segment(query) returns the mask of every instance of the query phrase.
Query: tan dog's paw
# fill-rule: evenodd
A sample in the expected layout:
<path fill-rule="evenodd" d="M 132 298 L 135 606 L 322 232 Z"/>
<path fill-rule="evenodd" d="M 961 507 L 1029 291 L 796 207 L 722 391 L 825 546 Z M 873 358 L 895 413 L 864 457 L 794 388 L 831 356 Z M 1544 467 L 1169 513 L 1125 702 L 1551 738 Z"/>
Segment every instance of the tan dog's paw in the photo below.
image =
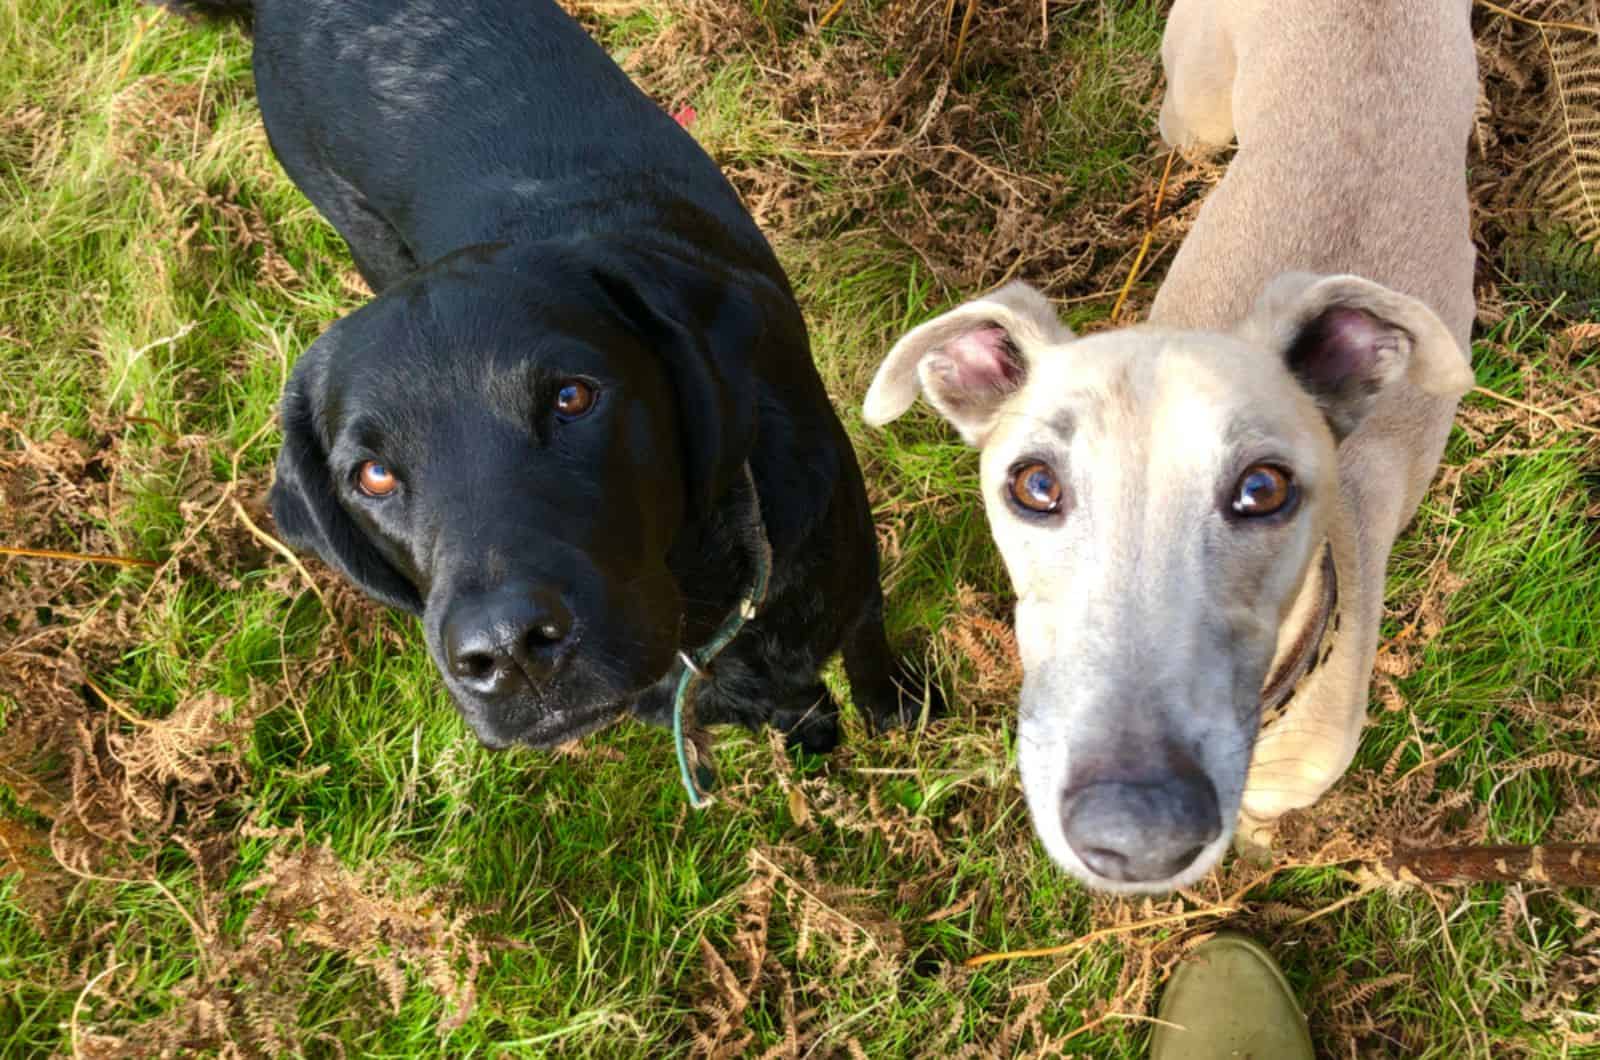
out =
<path fill-rule="evenodd" d="M 1190 160 L 1203 160 L 1226 149 L 1234 138 L 1234 131 L 1231 112 L 1214 109 L 1193 111 L 1184 116 L 1174 101 L 1174 94 L 1169 90 L 1163 101 L 1158 121 L 1159 134 L 1165 146 L 1177 150 Z"/>
<path fill-rule="evenodd" d="M 1273 863 L 1272 842 L 1275 830 L 1274 822 L 1261 820 L 1241 813 L 1234 837 L 1234 850 L 1237 856 L 1255 866 L 1262 868 L 1269 867 Z"/>
<path fill-rule="evenodd" d="M 1170 12 L 1162 44 L 1162 60 L 1167 83 L 1158 123 L 1161 137 L 1168 146 L 1189 153 L 1207 154 L 1223 149 L 1235 138 L 1232 98 L 1236 59 L 1220 5 L 1212 0 L 1177 0 Z"/>

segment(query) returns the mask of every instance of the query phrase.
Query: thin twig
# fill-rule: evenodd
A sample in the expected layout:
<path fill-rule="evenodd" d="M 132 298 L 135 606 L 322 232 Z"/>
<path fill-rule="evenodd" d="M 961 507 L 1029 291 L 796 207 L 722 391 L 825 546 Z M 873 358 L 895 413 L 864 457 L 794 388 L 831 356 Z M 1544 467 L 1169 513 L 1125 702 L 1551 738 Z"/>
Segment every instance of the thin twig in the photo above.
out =
<path fill-rule="evenodd" d="M 230 495 L 228 499 L 236 518 L 256 539 L 283 557 L 291 564 L 314 594 L 329 617 L 346 658 L 352 657 L 353 653 L 345 640 L 336 615 L 319 587 L 301 561 L 288 546 L 271 534 L 260 528 L 248 515 L 235 497 Z"/>
<path fill-rule="evenodd" d="M 1062 1042 L 1066 1041 L 1095 1029 L 1102 1025 L 1110 1018 L 1111 1014 L 1107 1013 L 1086 1022 L 1064 1036 Z"/>
<path fill-rule="evenodd" d="M 1034 185 L 1044 192 L 1052 191 L 1052 187 L 1048 181 L 1022 173 L 1001 170 L 985 162 L 965 148 L 953 143 L 917 145 L 913 143 L 906 143 L 898 146 L 883 148 L 848 148 L 842 149 L 805 147 L 798 149 L 799 153 L 812 157 L 861 158 L 893 157 L 905 154 L 909 147 L 918 146 L 921 150 L 954 153 L 975 164 L 1019 197 L 1021 193 L 1011 181 L 1023 181 Z"/>
<path fill-rule="evenodd" d="M 159 566 L 158 562 L 133 557 L 99 554 L 93 554 L 12 546 L 0 546 L 0 555 L 10 555 L 23 557 L 62 560 L 75 562 L 108 564 L 121 566 L 154 569 Z"/>
<path fill-rule="evenodd" d="M 1326 915 L 1355 902 L 1368 895 L 1377 889 L 1377 884 L 1368 884 L 1362 886 L 1355 892 L 1291 921 L 1288 926 L 1297 927 Z"/>
<path fill-rule="evenodd" d="M 842 10 L 848 0 L 835 0 L 831 7 L 820 17 L 817 23 L 817 28 L 819 31 L 826 28 L 832 21 Z"/>
<path fill-rule="evenodd" d="M 102 688 L 91 678 L 85 675 L 82 680 L 108 707 L 131 723 L 137 726 L 151 728 L 155 727 L 156 723 L 135 715 Z"/>
<path fill-rule="evenodd" d="M 858 931 L 881 957 L 883 952 L 878 940 L 869 930 L 799 883 L 793 876 L 758 849 L 752 849 L 751 854 L 766 864 L 792 888 L 814 902 L 823 909 L 827 910 Z"/>
<path fill-rule="evenodd" d="M 149 15 L 136 19 L 135 24 L 134 34 L 125 51 L 114 81 L 118 84 L 126 77 L 141 42 L 148 31 L 158 18 L 162 17 L 161 12 L 151 12 Z"/>
<path fill-rule="evenodd" d="M 141 415 L 130 415 L 125 417 L 126 422 L 146 425 L 155 429 L 171 442 L 178 442 L 178 435 L 155 418 Z"/>
<path fill-rule="evenodd" d="M 1502 394 L 1483 386 L 1475 386 L 1472 392 L 1481 394 L 1503 403 L 1544 417 L 1563 430 L 1573 430 L 1600 436 L 1600 429 L 1568 420 L 1549 411 Z"/>
<path fill-rule="evenodd" d="M 1538 20 L 1520 14 L 1486 0 L 1473 0 L 1481 7 L 1517 22 L 1542 29 L 1550 28 L 1565 29 L 1600 35 L 1600 27 L 1571 22 Z"/>
<path fill-rule="evenodd" d="M 1174 148 L 1168 153 L 1144 237 L 1129 274 L 1113 306 L 1110 316 L 1113 322 L 1117 321 L 1128 296 L 1139 274 L 1140 268 L 1152 244 L 1156 227 L 1158 223 L 1168 181 L 1177 152 Z"/>
<path fill-rule="evenodd" d="M 51 851 L 57 863 L 70 874 L 89 881 L 122 885 L 147 885 L 153 887 L 171 903 L 191 930 L 197 946 L 197 959 L 204 972 L 208 975 L 212 965 L 209 952 L 206 946 L 206 935 L 198 923 L 179 899 L 160 879 L 153 875 L 146 878 L 112 876 L 104 875 L 76 867 L 56 849 L 56 834 L 53 829 L 50 837 Z"/>
<path fill-rule="evenodd" d="M 177 331 L 172 334 L 154 340 L 130 352 L 125 359 L 122 370 L 116 383 L 112 388 L 109 400 L 114 401 L 118 398 L 133 366 L 142 356 L 157 349 L 175 344 L 192 332 L 197 325 L 198 321 L 189 321 L 182 324 Z"/>
<path fill-rule="evenodd" d="M 1071 952 L 1097 941 L 1139 930 L 1185 922 L 1207 916 L 1225 916 L 1237 912 L 1237 908 L 1230 906 L 1212 906 L 1091 932 L 1062 945 L 1041 948 L 983 954 L 969 958 L 963 962 L 964 967 L 975 968 L 996 961 L 1057 955 Z"/>
<path fill-rule="evenodd" d="M 84 1003 L 89 993 L 105 978 L 116 970 L 120 965 L 113 954 L 111 962 L 105 969 L 86 982 L 74 1004 L 69 1021 L 69 1035 L 73 1058 L 82 1056 L 79 1034 L 79 1023 Z"/>
<path fill-rule="evenodd" d="M 970 25 L 980 0 L 967 0 L 966 10 L 960 27 L 953 55 L 950 64 L 953 69 L 959 70 L 962 56 Z"/>
<path fill-rule="evenodd" d="M 1059 1040 L 1064 1042 L 1094 1029 L 1108 1021 L 1114 1019 L 1148 1023 L 1184 1031 L 1184 1026 L 1157 1017 L 1134 1013 L 1125 1013 L 1112 1011 L 1081 1025 Z"/>

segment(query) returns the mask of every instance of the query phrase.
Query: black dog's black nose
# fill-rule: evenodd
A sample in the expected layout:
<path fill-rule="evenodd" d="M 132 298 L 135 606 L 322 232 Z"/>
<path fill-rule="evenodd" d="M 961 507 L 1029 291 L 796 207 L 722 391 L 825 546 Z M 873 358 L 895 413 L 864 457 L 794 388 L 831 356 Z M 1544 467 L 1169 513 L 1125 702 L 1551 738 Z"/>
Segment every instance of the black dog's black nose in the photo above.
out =
<path fill-rule="evenodd" d="M 1180 772 L 1153 782 L 1099 781 L 1071 789 L 1064 795 L 1061 810 L 1064 833 L 1073 850 L 1090 870 L 1107 879 L 1130 883 L 1166 881 L 1189 867 L 1222 830 L 1215 787 L 1203 773 Z"/>
<path fill-rule="evenodd" d="M 442 638 L 449 673 L 475 694 L 487 698 L 498 698 L 546 681 L 564 652 L 573 632 L 574 618 L 557 593 L 546 590 L 506 590 L 458 604 L 445 619 Z"/>

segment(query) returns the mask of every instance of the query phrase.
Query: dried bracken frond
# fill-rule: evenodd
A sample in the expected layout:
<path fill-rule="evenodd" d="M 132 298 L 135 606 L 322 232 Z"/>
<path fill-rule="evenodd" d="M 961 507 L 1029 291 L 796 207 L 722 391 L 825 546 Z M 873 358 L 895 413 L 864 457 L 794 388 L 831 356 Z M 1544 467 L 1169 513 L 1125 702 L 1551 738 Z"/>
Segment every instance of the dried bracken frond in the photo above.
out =
<path fill-rule="evenodd" d="M 1329 997 L 1327 1005 L 1336 1011 L 1346 1012 L 1355 1008 L 1368 1000 L 1382 989 L 1412 980 L 1410 973 L 1394 973 L 1354 984 Z"/>
<path fill-rule="evenodd" d="M 829 983 L 852 972 L 892 979 L 904 948 L 899 924 L 864 901 L 869 892 L 834 884 L 818 876 L 814 862 L 790 847 L 750 849 L 750 876 L 741 892 L 735 933 L 722 950 L 702 937 L 701 950 L 706 979 L 692 1024 L 693 1055 L 704 1058 L 755 1055 L 756 1032 L 749 1024 L 749 1015 L 757 1009 L 777 1018 L 783 1036 L 759 1056 L 797 1056 L 828 1028 L 816 1022 L 820 1002 L 830 997 Z M 776 930 L 785 930 L 793 941 L 796 964 L 780 963 L 769 948 L 769 936 Z"/>
<path fill-rule="evenodd" d="M 299 284 L 299 275 L 281 251 L 259 206 L 241 204 L 238 183 L 232 183 L 219 195 L 207 190 L 190 172 L 192 160 L 180 149 L 203 143 L 212 138 L 215 98 L 207 96 L 201 83 L 179 83 L 158 74 L 137 79 L 115 97 L 110 110 L 110 143 L 125 163 L 148 176 L 152 208 L 172 217 L 176 251 L 185 252 L 203 223 L 194 214 L 202 208 L 211 211 L 238 249 L 256 248 L 258 280 L 282 291 Z M 165 270 L 165 258 L 151 257 L 152 266 Z M 264 141 L 254 149 L 264 154 Z"/>
<path fill-rule="evenodd" d="M 106 678 L 141 641 L 137 599 L 103 595 L 90 580 L 56 577 L 48 560 L 0 557 L 0 620 L 11 633 L 0 661 L 0 699 L 13 704 L 0 728 L 0 769 L 11 797 L 45 826 L 0 811 L 0 871 L 20 869 L 22 884 L 11 893 L 36 919 L 53 916 L 72 884 L 86 880 L 145 885 L 177 908 L 190 928 L 197 958 L 192 973 L 159 987 L 126 978 L 126 966 L 99 956 L 93 938 L 78 947 L 99 969 L 78 979 L 94 981 L 79 1004 L 78 1054 L 88 1057 L 170 1056 L 205 1049 L 236 1056 L 286 1055 L 304 1051 L 298 1026 L 314 956 L 329 947 L 373 971 L 393 1000 L 415 980 L 443 998 L 442 1030 L 458 1024 L 470 1010 L 482 951 L 461 920 L 428 911 L 439 898 L 392 899 L 369 879 L 341 870 L 296 830 L 235 827 L 249 776 L 242 755 L 257 720 L 283 697 L 256 693 L 235 698 L 174 688 L 170 708 L 129 701 Z M 231 539 L 226 519 L 213 519 L 230 487 L 209 473 L 211 440 L 144 426 L 138 413 L 93 421 L 88 441 L 57 434 L 34 438 L 23 425 L 0 414 L 0 533 L 7 544 L 110 553 L 128 551 L 107 529 L 121 524 L 128 468 L 138 460 L 179 458 L 186 470 L 170 481 L 191 516 L 189 533 L 155 575 L 145 597 L 159 599 L 187 576 L 210 571 L 220 583 L 261 560 L 262 552 Z M 224 928 L 227 902 L 214 892 L 235 862 L 237 837 L 248 834 L 282 841 L 258 883 L 263 894 L 241 931 Z M 194 867 L 191 895 L 180 897 L 163 883 L 157 860 L 168 853 L 187 857 Z M 72 899 L 90 910 L 104 896 L 92 893 Z"/>
<path fill-rule="evenodd" d="M 372 971 L 391 1007 L 399 1007 L 413 979 L 424 983 L 446 1008 L 437 1028 L 441 1036 L 462 1025 L 475 1003 L 476 978 L 487 958 L 479 941 L 466 928 L 464 915 L 448 916 L 439 910 L 440 896 L 424 891 L 403 896 L 345 867 L 326 846 L 308 845 L 297 829 L 294 848 L 272 852 L 260 874 L 241 889 L 261 896 L 237 931 L 224 932 L 216 921 L 203 879 L 201 889 L 206 955 L 196 972 L 172 988 L 166 1009 L 158 1018 L 135 1020 L 117 1015 L 114 1009 L 93 1019 L 81 1051 L 87 1057 L 164 1057 L 204 1049 L 234 1056 L 274 1056 L 303 1052 L 299 1013 L 306 1000 L 310 964 L 328 950 Z M 101 992 L 108 1002 L 117 997 L 114 983 Z"/>
<path fill-rule="evenodd" d="M 1040 62 L 1039 6 L 1031 0 L 989 1 L 961 34 L 963 7 L 952 20 L 945 0 L 913 0 L 877 8 L 849 5 L 844 21 L 870 24 L 871 34 L 840 33 L 823 42 L 812 32 L 795 41 L 781 41 L 755 13 L 734 3 L 685 3 L 662 35 L 631 51 L 623 65 L 672 108 L 706 90 L 713 63 L 681 61 L 686 52 L 707 59 L 753 56 L 762 70 L 763 134 L 784 143 L 784 151 L 752 153 L 740 148 L 750 129 L 700 122 L 694 130 L 728 173 L 758 222 L 790 239 L 836 241 L 836 219 L 847 219 L 854 238 L 888 239 L 915 255 L 942 292 L 952 295 L 1023 276 L 1055 296 L 1118 289 L 1145 233 L 1145 211 L 1121 197 L 1070 210 L 1075 178 L 1044 161 L 1064 148 L 1057 112 L 1075 92 L 1097 92 L 1122 101 L 1130 122 L 1153 111 L 1159 71 L 1153 57 L 1128 50 L 1112 73 L 1075 63 L 1054 66 L 1035 91 L 992 97 L 985 86 L 1012 75 L 1032 77 Z M 1173 211 L 1161 221 L 1152 263 L 1174 245 L 1198 204 L 1193 180 L 1214 181 L 1221 169 L 1189 167 L 1174 176 Z M 1015 114 L 1016 136 L 999 138 L 990 116 L 1002 108 Z M 577 14 L 607 11 L 610 5 L 576 0 Z M 960 70 L 950 65 L 956 37 L 963 39 Z M 813 177 L 819 164 L 832 173 L 826 190 Z M 1155 175 L 1137 197 L 1148 202 Z"/>
<path fill-rule="evenodd" d="M 219 802 L 231 796 L 237 780 L 237 744 L 252 731 L 256 716 L 248 710 L 234 710 L 234 703 L 215 693 L 206 693 L 182 702 L 167 717 L 157 720 L 138 719 L 130 732 L 107 732 L 107 751 L 125 771 L 127 800 L 135 812 L 150 822 L 165 820 L 169 812 L 169 794 L 176 787 L 187 787 L 192 793 L 207 789 L 206 799 Z M 214 806 L 189 802 L 190 811 L 208 812 Z M 219 782 L 225 771 L 232 771 L 234 776 Z"/>
<path fill-rule="evenodd" d="M 1310 915 L 1310 911 L 1299 906 L 1283 902 L 1269 901 L 1261 903 L 1255 907 L 1255 913 L 1264 923 L 1276 925 L 1291 924 L 1306 918 Z"/>
<path fill-rule="evenodd" d="M 1520 759 L 1511 764 L 1501 775 L 1502 783 L 1524 773 L 1535 770 L 1557 768 L 1565 771 L 1570 775 L 1580 777 L 1591 775 L 1600 765 L 1600 760 L 1560 750 L 1541 753 Z"/>
<path fill-rule="evenodd" d="M 263 896 L 246 923 L 242 934 L 292 932 L 298 939 L 340 954 L 357 964 L 372 970 L 384 988 L 392 1010 L 398 1012 L 408 988 L 408 975 L 422 980 L 445 1005 L 445 1014 L 437 1029 L 442 1035 L 463 1025 L 476 1000 L 476 976 L 488 960 L 482 946 L 467 926 L 467 915 L 446 916 L 439 896 L 427 891 L 401 896 L 393 894 L 390 887 L 347 868 L 327 846 L 306 845 L 293 852 L 273 851 L 260 874 L 241 889 L 246 893 L 260 891 Z"/>
<path fill-rule="evenodd" d="M 957 587 L 955 604 L 941 632 L 973 676 L 970 696 L 980 701 L 1011 700 L 1021 686 L 1022 672 L 1014 631 L 999 612 L 1001 606 L 995 595 L 981 592 L 962 582 Z"/>
<path fill-rule="evenodd" d="M 25 822 L 0 815 L 0 879 L 15 877 L 19 904 L 42 925 L 62 909 L 71 880 L 54 862 L 50 856 L 49 837 L 47 833 Z"/>
<path fill-rule="evenodd" d="M 1547 117 L 1527 163 L 1539 178 L 1535 193 L 1554 218 L 1568 222 L 1581 239 L 1600 244 L 1600 19 L 1591 0 L 1559 6 L 1534 24 L 1548 61 L 1550 79 Z M 1591 26 L 1593 30 L 1570 29 L 1572 24 Z M 1554 17 L 1558 11 L 1567 15 L 1562 20 Z"/>
<path fill-rule="evenodd" d="M 760 991 L 762 971 L 767 961 L 767 939 L 777 878 L 776 866 L 766 860 L 750 857 L 751 874 L 740 894 L 737 928 L 730 944 L 734 960 L 743 966 L 744 975 L 737 974 L 717 949 L 703 936 L 699 944 L 706 973 L 706 987 L 696 1006 L 700 1014 L 692 1023 L 693 1055 L 701 1058 L 742 1056 L 754 1043 L 754 1033 L 743 1023 L 753 995 Z"/>
<path fill-rule="evenodd" d="M 1592 688 L 1569 694 L 1558 702 L 1538 702 L 1528 695 L 1507 700 L 1502 706 L 1509 713 L 1529 725 L 1546 726 L 1553 730 L 1581 736 L 1586 744 L 1600 748 L 1600 688 Z"/>

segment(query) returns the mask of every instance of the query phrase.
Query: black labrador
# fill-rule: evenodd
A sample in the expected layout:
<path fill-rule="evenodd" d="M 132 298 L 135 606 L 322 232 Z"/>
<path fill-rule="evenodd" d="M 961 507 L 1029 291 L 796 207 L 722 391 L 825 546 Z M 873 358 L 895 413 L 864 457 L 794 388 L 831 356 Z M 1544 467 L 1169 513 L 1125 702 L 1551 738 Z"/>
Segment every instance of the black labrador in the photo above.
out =
<path fill-rule="evenodd" d="M 270 500 L 277 526 L 292 544 L 314 551 L 377 600 L 420 616 L 431 654 L 464 718 L 489 747 L 569 741 L 628 712 L 658 724 L 670 720 L 680 652 L 705 644 L 749 589 L 757 550 L 741 530 L 758 506 L 772 555 L 770 591 L 758 613 L 719 657 L 695 697 L 700 722 L 773 723 L 810 751 L 836 745 L 838 708 L 817 673 L 841 648 L 854 699 L 874 727 L 910 721 L 922 708 L 922 684 L 902 681 L 885 639 L 873 524 L 859 468 L 813 364 L 802 316 L 775 255 L 712 159 L 550 0 L 163 0 L 180 11 L 252 16 L 257 94 L 273 150 L 292 179 L 342 234 L 377 298 L 332 326 L 297 362 L 282 404 L 284 438 Z"/>

